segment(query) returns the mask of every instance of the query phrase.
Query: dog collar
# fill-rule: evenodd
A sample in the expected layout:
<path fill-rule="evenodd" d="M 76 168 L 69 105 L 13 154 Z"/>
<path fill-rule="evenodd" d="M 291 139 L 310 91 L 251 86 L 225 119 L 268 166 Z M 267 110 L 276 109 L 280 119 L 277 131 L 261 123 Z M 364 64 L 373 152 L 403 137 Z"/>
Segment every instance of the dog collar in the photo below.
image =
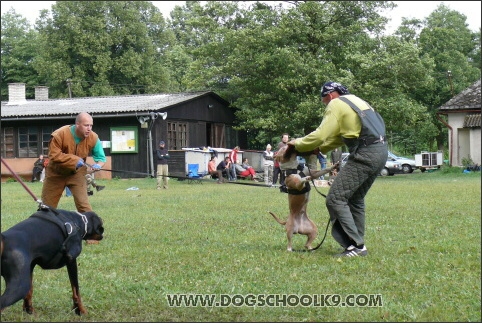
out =
<path fill-rule="evenodd" d="M 84 238 L 87 232 L 88 225 L 88 221 L 87 217 L 83 214 L 79 213 L 81 212 L 76 211 L 76 213 L 80 216 L 81 216 L 83 223 L 84 221 L 84 226 L 85 228 L 84 233 L 82 237 L 83 238 Z"/>

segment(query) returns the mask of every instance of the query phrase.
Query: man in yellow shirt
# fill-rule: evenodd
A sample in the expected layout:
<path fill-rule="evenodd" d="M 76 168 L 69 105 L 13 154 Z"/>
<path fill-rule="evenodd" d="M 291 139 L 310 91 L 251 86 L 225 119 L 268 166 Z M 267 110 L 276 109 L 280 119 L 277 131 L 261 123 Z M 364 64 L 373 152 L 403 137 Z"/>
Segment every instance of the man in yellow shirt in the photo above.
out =
<path fill-rule="evenodd" d="M 347 162 L 335 178 L 326 197 L 326 205 L 329 212 L 332 225 L 332 236 L 345 250 L 335 257 L 343 257 L 366 256 L 367 252 L 364 239 L 365 231 L 365 196 L 386 162 L 388 152 L 385 137 L 385 125 L 383 119 L 370 105 L 360 98 L 350 93 L 346 87 L 336 82 L 326 82 L 321 89 L 322 102 L 327 105 L 323 119 L 319 127 L 304 137 L 292 140 L 288 144 L 294 146 L 295 150 L 300 153 L 312 151 L 318 149 L 325 154 L 331 150 L 344 145 L 348 147 L 350 154 Z"/>

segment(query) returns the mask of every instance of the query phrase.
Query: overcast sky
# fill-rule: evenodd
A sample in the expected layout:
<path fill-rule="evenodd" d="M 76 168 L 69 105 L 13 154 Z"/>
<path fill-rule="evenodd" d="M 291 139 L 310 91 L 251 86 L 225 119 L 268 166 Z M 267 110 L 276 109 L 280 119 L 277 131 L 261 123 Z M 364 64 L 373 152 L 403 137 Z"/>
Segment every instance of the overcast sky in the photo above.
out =
<path fill-rule="evenodd" d="M 386 14 L 391 20 L 387 26 L 387 33 L 390 34 L 400 25 L 402 17 L 423 19 L 433 12 L 440 3 L 443 3 L 451 9 L 460 12 L 466 16 L 469 27 L 472 31 L 478 31 L 481 25 L 481 1 L 393 1 L 399 6 Z M 1 1 L 1 13 L 3 14 L 12 7 L 20 14 L 29 20 L 33 25 L 41 9 L 51 9 L 51 5 L 56 1 Z M 160 9 L 164 17 L 168 17 L 172 9 L 177 5 L 184 5 L 185 1 L 150 1 Z"/>

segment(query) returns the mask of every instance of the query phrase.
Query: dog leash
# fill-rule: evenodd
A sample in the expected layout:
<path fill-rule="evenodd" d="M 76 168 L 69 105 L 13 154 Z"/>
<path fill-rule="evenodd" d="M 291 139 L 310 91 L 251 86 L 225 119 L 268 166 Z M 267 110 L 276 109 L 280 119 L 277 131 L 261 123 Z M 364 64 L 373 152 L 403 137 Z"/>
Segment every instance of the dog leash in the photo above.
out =
<path fill-rule="evenodd" d="M 30 189 L 23 181 L 10 167 L 7 163 L 2 156 L 1 161 L 7 168 L 17 181 L 18 182 L 22 185 L 27 192 L 31 195 L 35 202 L 36 202 L 39 204 L 39 208 L 45 208 L 48 206 L 45 206 L 41 200 L 37 198 L 33 192 Z"/>
<path fill-rule="evenodd" d="M 129 173 L 133 174 L 146 175 L 150 177 L 152 176 L 148 173 L 139 172 L 123 170 L 116 170 L 100 168 L 98 171 L 103 171 L 116 172 Z M 87 163 L 83 163 L 88 167 L 93 168 L 93 167 L 94 166 Z"/>

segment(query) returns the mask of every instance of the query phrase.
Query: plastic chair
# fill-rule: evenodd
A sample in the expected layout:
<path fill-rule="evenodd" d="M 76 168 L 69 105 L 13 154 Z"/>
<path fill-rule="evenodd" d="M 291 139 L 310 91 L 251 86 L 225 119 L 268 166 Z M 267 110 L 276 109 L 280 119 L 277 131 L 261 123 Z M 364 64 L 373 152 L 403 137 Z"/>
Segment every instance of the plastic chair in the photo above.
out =
<path fill-rule="evenodd" d="M 199 164 L 188 164 L 188 175 L 187 173 L 188 180 L 188 184 L 194 183 L 198 183 L 202 184 L 202 176 L 203 178 L 205 174 L 201 174 L 197 171 L 199 171 Z"/>

